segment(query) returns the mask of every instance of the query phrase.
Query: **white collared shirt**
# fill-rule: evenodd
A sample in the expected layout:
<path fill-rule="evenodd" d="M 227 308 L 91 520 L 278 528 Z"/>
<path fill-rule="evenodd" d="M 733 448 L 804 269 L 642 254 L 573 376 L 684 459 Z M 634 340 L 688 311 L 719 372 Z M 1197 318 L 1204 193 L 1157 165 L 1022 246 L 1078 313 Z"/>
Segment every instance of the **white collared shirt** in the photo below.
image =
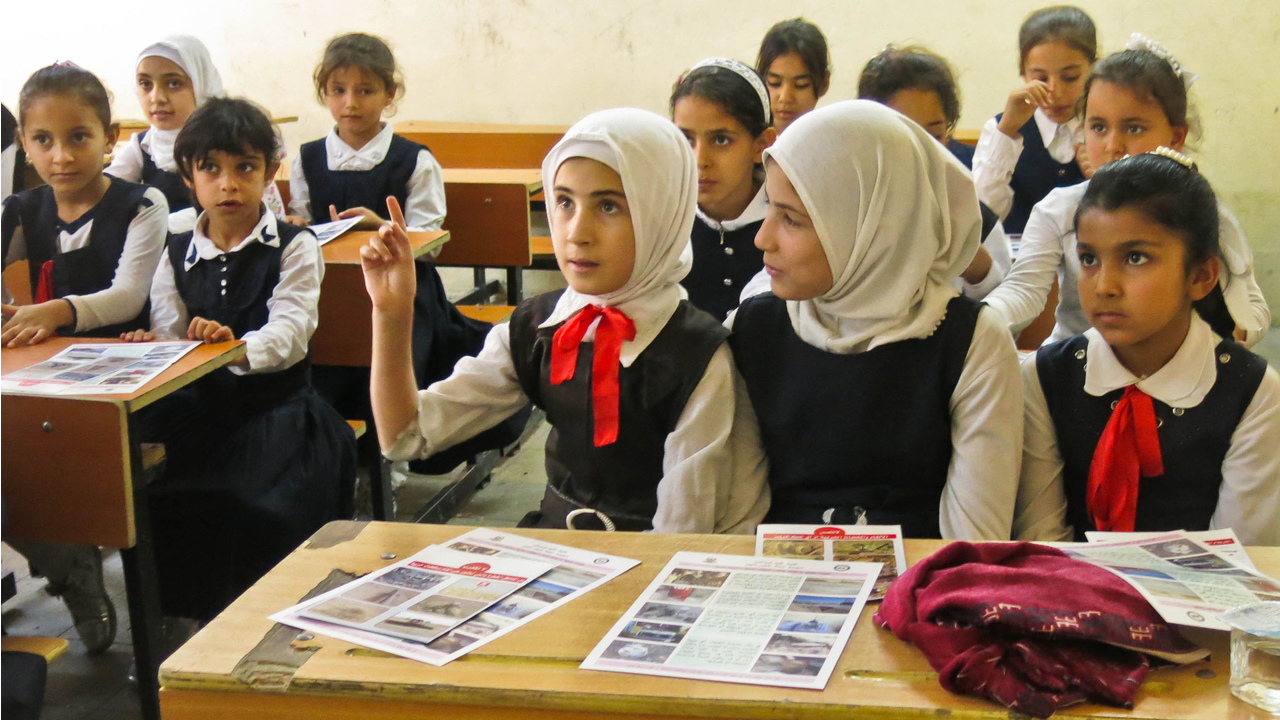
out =
<path fill-rule="evenodd" d="M 103 171 L 125 181 L 142 183 L 143 153 L 152 154 L 150 144 L 152 133 L 148 131 L 143 138 L 143 133 L 135 133 L 123 146 L 117 145 L 111 164 Z M 193 206 L 170 212 L 168 222 L 168 233 L 179 234 L 194 230 L 197 213 Z M 263 199 L 269 209 L 279 217 L 283 217 L 285 213 L 284 202 L 274 181 L 267 185 Z M 179 172 L 176 164 L 169 162 L 170 167 L 166 167 L 155 161 L 154 154 L 152 158 L 159 169 L 171 172 Z"/>
<path fill-rule="evenodd" d="M 998 129 L 998 121 L 993 117 L 983 126 L 973 159 L 972 174 L 979 200 L 985 203 L 1004 220 L 1012 209 L 1014 195 L 1010 183 L 1024 144 L 1023 137 L 1011 138 Z M 1033 115 L 1034 120 L 1050 156 L 1059 163 L 1067 163 L 1075 158 L 1083 122 L 1075 117 L 1065 123 L 1056 123 L 1047 116 L 1042 109 L 1037 108 Z"/>
<path fill-rule="evenodd" d="M 317 305 L 325 267 L 316 237 L 308 230 L 294 237 L 281 255 L 279 280 L 267 302 L 268 320 L 262 327 L 236 339 L 245 340 L 249 370 L 231 367 L 236 374 L 268 372 L 284 370 L 302 360 L 307 354 L 310 339 L 318 324 Z M 156 269 L 151 289 L 151 327 L 157 339 L 185 339 L 191 319 L 187 308 L 176 287 L 174 269 L 166 254 Z M 255 242 L 278 247 L 280 242 L 276 216 L 264 207 L 262 217 L 248 236 L 229 251 L 222 251 L 205 234 L 206 220 L 202 213 L 193 234 L 191 248 L 195 251 L 184 259 L 184 272 L 200 262 L 221 262 L 226 255 L 237 252 Z"/>
<path fill-rule="evenodd" d="M 658 507 L 653 522 L 655 532 L 720 533 L 752 534 L 770 506 L 767 467 L 760 449 L 759 429 L 727 342 L 714 353 L 699 384 L 689 398 L 674 430 L 666 438 L 662 463 L 663 477 L 657 489 Z M 419 392 L 417 416 L 384 455 L 393 461 L 424 458 L 467 439 L 505 419 L 529 402 L 522 390 L 511 354 L 509 324 L 501 323 L 491 330 L 478 356 L 460 358 L 451 376 Z"/>
<path fill-rule="evenodd" d="M 1216 510 L 1211 518 L 1210 529 L 1232 528 L 1245 545 L 1280 545 L 1280 451 L 1280 376 L 1270 366 L 1236 428 L 1222 466 L 1223 481 Z M 1022 361 L 1025 403 L 1025 432 L 1021 480 L 1017 493 L 1014 538 L 1022 540 L 1072 540 L 1074 530 L 1066 524 L 1067 506 L 1063 475 L 1063 462 L 1057 442 L 1057 435 L 1038 374 L 1035 353 L 1030 353 Z M 1145 378 L 1137 378 L 1122 365 L 1101 335 L 1092 328 L 1084 334 L 1088 339 L 1084 391 L 1095 397 L 1132 385 L 1165 404 L 1182 409 L 1198 407 L 1218 379 L 1216 349 L 1220 340 L 1205 322 L 1193 313 L 1188 335 L 1174 357 L 1157 372 Z"/>
<path fill-rule="evenodd" d="M 151 277 L 162 257 L 167 236 L 166 221 L 168 214 L 167 202 L 159 189 L 148 187 L 143 195 L 150 205 L 139 209 L 129 224 L 123 248 L 110 286 L 98 292 L 85 295 L 70 295 L 65 297 L 74 307 L 76 315 L 75 332 L 82 332 L 131 320 L 139 314 L 147 300 Z M 64 253 L 85 247 L 89 242 L 94 220 L 90 219 L 72 233 L 62 229 L 57 240 L 59 252 Z M 14 231 L 3 264 L 7 268 L 11 263 L 28 258 L 23 228 L 19 225 Z M 8 296 L 7 286 L 3 292 Z"/>
<path fill-rule="evenodd" d="M 435 231 L 441 229 L 446 215 L 445 192 L 441 166 L 427 149 L 419 150 L 414 170 L 407 185 L 404 213 L 408 231 Z M 383 129 L 360 149 L 353 149 L 339 137 L 335 127 L 325 138 L 327 168 L 331 171 L 367 171 L 384 161 L 394 136 L 392 124 L 384 124 Z M 330 221 L 328 217 L 312 218 L 310 210 L 310 196 L 300 154 L 293 161 L 290 176 L 290 212 L 306 219 L 308 223 L 321 223 Z M 368 208 L 381 215 L 382 208 Z M 349 208 L 337 208 L 340 212 Z"/>
<path fill-rule="evenodd" d="M 1010 241 L 1004 230 L 1002 222 L 997 220 L 991 231 L 982 240 L 982 246 L 991 258 L 991 265 L 985 277 L 977 283 L 971 284 L 962 277 L 958 277 L 951 281 L 951 286 L 970 299 L 982 300 L 1000 285 L 1011 269 L 1013 261 Z"/>
<path fill-rule="evenodd" d="M 1084 333 L 1090 326 L 1080 304 L 1078 285 L 1080 268 L 1076 248 L 1076 235 L 1073 229 L 1075 213 L 1088 186 L 1087 182 L 1053 190 L 1032 209 L 1023 233 L 1017 261 L 1003 282 L 984 301 L 1002 317 L 1012 333 L 1020 332 L 1042 312 L 1055 276 L 1059 282 L 1059 302 L 1056 312 L 1057 323 L 1047 342 L 1053 342 Z M 1227 307 L 1238 326 L 1246 331 L 1245 346 L 1250 347 L 1265 336 L 1271 321 L 1270 309 L 1254 276 L 1253 256 L 1246 237 L 1237 220 L 1227 207 L 1219 203 L 1220 234 L 1219 240 L 1223 262 L 1220 281 Z"/>

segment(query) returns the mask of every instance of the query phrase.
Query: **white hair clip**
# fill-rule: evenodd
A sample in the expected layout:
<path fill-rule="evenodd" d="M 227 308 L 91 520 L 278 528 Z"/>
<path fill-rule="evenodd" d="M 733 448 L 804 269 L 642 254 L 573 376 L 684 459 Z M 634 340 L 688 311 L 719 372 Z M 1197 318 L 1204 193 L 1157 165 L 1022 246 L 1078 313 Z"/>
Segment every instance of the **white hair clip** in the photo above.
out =
<path fill-rule="evenodd" d="M 1199 76 L 1183 67 L 1172 54 L 1171 52 L 1158 42 L 1149 38 L 1138 32 L 1133 32 L 1125 48 L 1129 50 L 1146 51 L 1154 54 L 1169 63 L 1174 72 L 1183 82 L 1185 87 L 1189 89 Z"/>
<path fill-rule="evenodd" d="M 752 68 L 737 60 L 729 58 L 714 57 L 705 59 L 694 65 L 688 72 L 691 73 L 695 70 L 705 67 L 716 67 L 731 71 L 740 76 L 750 84 L 757 94 L 762 105 L 767 123 L 771 125 L 773 121 L 769 94 L 758 73 Z"/>
<path fill-rule="evenodd" d="M 1164 146 L 1160 146 L 1149 153 L 1168 158 L 1176 162 L 1193 171 L 1198 172 L 1197 164 L 1188 156 L 1174 149 Z"/>

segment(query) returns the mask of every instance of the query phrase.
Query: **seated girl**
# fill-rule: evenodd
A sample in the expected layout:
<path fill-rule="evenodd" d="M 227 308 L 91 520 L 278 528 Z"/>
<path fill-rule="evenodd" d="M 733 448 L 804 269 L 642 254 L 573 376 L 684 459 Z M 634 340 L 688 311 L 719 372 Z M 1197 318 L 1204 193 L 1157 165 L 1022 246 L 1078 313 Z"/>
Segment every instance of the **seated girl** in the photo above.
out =
<path fill-rule="evenodd" d="M 1219 210 L 1213 191 L 1188 158 L 1166 148 L 1106 164 L 1092 177 L 1074 218 L 1080 304 L 1092 327 L 1081 335 L 1045 346 L 1022 362 L 1026 404 L 1025 449 L 1013 532 L 1018 539 L 1084 540 L 1086 530 L 1139 531 L 1233 529 L 1245 545 L 1280 545 L 1280 388 L 1280 377 L 1265 361 L 1229 339 L 1218 337 L 1197 310 L 1217 285 L 1219 270 Z"/>
<path fill-rule="evenodd" d="M 773 292 L 746 299 L 732 317 L 734 354 L 759 422 L 773 499 L 768 522 L 901 524 L 905 536 L 977 540 L 1008 539 L 1012 517 L 1022 433 L 1018 412 L 1022 402 L 1015 350 L 1008 334 L 977 302 L 962 296 L 949 284 L 971 263 L 980 243 L 981 219 L 973 185 L 964 167 L 916 123 L 876 102 L 857 100 L 838 103 L 799 118 L 765 154 L 769 211 L 755 243 L 762 249 Z"/>
<path fill-rule="evenodd" d="M 399 204 L 387 201 L 394 223 L 383 226 L 362 252 L 367 287 L 375 308 L 371 397 L 384 455 L 393 460 L 425 457 L 487 429 L 530 401 L 545 410 L 552 427 L 546 446 L 547 487 L 540 509 L 527 515 L 522 526 L 672 532 L 752 532 L 769 505 L 763 465 L 755 448 L 758 444 L 748 407 L 735 401 L 737 378 L 722 325 L 681 298 L 679 283 L 690 267 L 689 237 L 696 206 L 697 177 L 690 145 L 671 122 L 644 110 L 620 109 L 594 113 L 572 127 L 543 161 L 543 179 L 552 203 L 548 212 L 555 256 L 569 288 L 524 301 L 506 324 L 495 325 L 478 357 L 461 359 L 451 376 L 419 392 L 409 362 L 414 286 L 413 263 Z"/>

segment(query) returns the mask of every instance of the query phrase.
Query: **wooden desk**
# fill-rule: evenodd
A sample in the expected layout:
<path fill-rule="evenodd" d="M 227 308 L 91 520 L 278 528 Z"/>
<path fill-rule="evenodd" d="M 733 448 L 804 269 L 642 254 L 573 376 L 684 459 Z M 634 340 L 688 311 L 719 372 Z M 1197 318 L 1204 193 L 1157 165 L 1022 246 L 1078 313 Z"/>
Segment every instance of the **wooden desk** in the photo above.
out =
<path fill-rule="evenodd" d="M 381 523 L 330 523 L 165 662 L 161 670 L 161 699 L 165 720 L 301 718 L 316 720 L 356 717 L 378 720 L 409 717 L 582 719 L 627 717 L 638 718 L 955 718 L 1007 720 L 1010 712 L 989 702 L 945 692 L 922 654 L 872 624 L 873 605 L 866 608 L 826 689 L 820 692 L 578 670 L 579 664 L 676 550 L 753 554 L 753 537 L 517 530 L 519 534 L 638 559 L 643 564 L 580 599 L 439 669 L 318 635 L 311 638 L 266 619 L 268 615 L 296 603 L 337 570 L 363 574 L 396 561 L 381 558 L 387 552 L 401 559 L 427 546 L 462 534 L 465 528 Z M 1229 696 L 1226 634 L 1205 633 L 1194 638 L 1214 649 L 1213 660 L 1152 673 L 1132 713 L 1092 704 L 1071 707 L 1057 716 L 1227 718 L 1248 718 L 1246 706 Z M 1257 548 L 1249 552 L 1262 570 L 1280 571 L 1280 548 Z M 912 563 L 943 546 L 943 541 L 907 541 L 907 556 Z M 1196 676 L 1208 668 L 1213 678 Z"/>
<path fill-rule="evenodd" d="M 0 419 L 6 452 L 0 455 L 7 538 L 121 548 L 128 596 L 130 619 L 144 718 L 159 718 L 156 673 L 164 648 L 160 647 L 160 608 L 149 518 L 145 499 L 142 455 L 137 434 L 131 430 L 134 412 L 246 354 L 243 341 L 198 346 L 150 382 L 131 394 L 87 396 L 42 396 L 4 393 L 0 401 Z M 74 343 L 118 342 L 104 339 L 55 338 L 36 346 L 0 350 L 0 372 L 6 374 L 43 361 Z"/>
<path fill-rule="evenodd" d="M 150 128 L 150 122 L 143 120 L 130 120 L 118 120 L 119 132 L 117 142 L 128 141 L 133 135 L 146 130 Z M 298 116 L 287 116 L 270 119 L 273 124 L 282 124 L 298 121 Z"/>
<path fill-rule="evenodd" d="M 438 265 L 469 266 L 476 269 L 476 290 L 459 302 L 467 304 L 485 300 L 497 290 L 485 281 L 484 268 L 491 267 L 507 269 L 507 304 L 518 305 L 522 294 L 521 270 L 530 266 L 532 259 L 530 248 L 531 223 L 530 198 L 542 190 L 541 171 L 530 169 L 473 168 L 469 169 L 443 169 L 448 212 L 444 227 L 452 232 L 452 240 L 436 259 Z"/>
<path fill-rule="evenodd" d="M 411 140 L 427 146 L 443 168 L 540 168 L 543 159 L 568 129 L 568 125 L 516 125 L 419 121 L 409 121 L 395 124 L 395 132 Z"/>
<path fill-rule="evenodd" d="M 349 231 L 322 247 L 326 268 L 318 306 L 319 322 L 311 341 L 312 362 L 319 365 L 369 367 L 371 363 L 372 341 L 372 304 L 367 292 L 360 263 L 359 250 L 375 231 Z M 450 233 L 446 231 L 409 233 L 415 259 L 450 242 Z"/>

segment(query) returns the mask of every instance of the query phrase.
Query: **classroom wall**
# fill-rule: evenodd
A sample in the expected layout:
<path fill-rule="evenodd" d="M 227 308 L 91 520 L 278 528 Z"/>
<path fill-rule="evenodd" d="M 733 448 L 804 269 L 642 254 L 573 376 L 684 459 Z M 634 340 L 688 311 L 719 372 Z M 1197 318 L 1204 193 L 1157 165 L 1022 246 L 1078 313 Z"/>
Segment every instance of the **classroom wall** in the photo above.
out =
<path fill-rule="evenodd" d="M 0 54 L 0 98 L 12 108 L 23 80 L 37 67 L 68 58 L 100 74 L 115 93 L 117 117 L 142 118 L 131 83 L 137 50 L 170 31 L 196 34 L 206 41 L 230 91 L 262 102 L 276 116 L 299 115 L 301 121 L 283 126 L 288 151 L 327 132 L 331 119 L 315 99 L 309 77 L 328 38 L 356 29 L 388 38 L 402 63 L 408 91 L 395 118 L 508 123 L 570 123 L 596 109 L 629 104 L 664 113 L 673 78 L 702 57 L 722 53 L 753 63 L 760 38 L 772 23 L 799 13 L 823 27 L 831 45 L 834 73 L 828 101 L 854 96 L 857 74 L 867 59 L 889 43 L 922 42 L 950 59 L 958 74 L 965 104 L 960 127 L 975 128 L 1002 108 L 1016 78 L 1016 30 L 1023 17 L 1043 3 L 1031 1 L 929 0 L 804 0 L 799 2 L 652 0 L 565 3 L 546 0 L 310 0 L 222 0 L 218 3 L 176 1 L 113 6 L 79 0 L 58 0 L 54 19 L 44 2 L 10 3 L 6 11 L 7 37 Z M 1134 29 L 1160 40 L 1202 78 L 1192 90 L 1206 131 L 1197 152 L 1203 171 L 1242 222 L 1254 248 L 1259 280 L 1280 323 L 1280 74 L 1273 69 L 1280 44 L 1280 17 L 1275 0 L 1081 1 L 1097 22 L 1103 51 L 1119 50 Z"/>

